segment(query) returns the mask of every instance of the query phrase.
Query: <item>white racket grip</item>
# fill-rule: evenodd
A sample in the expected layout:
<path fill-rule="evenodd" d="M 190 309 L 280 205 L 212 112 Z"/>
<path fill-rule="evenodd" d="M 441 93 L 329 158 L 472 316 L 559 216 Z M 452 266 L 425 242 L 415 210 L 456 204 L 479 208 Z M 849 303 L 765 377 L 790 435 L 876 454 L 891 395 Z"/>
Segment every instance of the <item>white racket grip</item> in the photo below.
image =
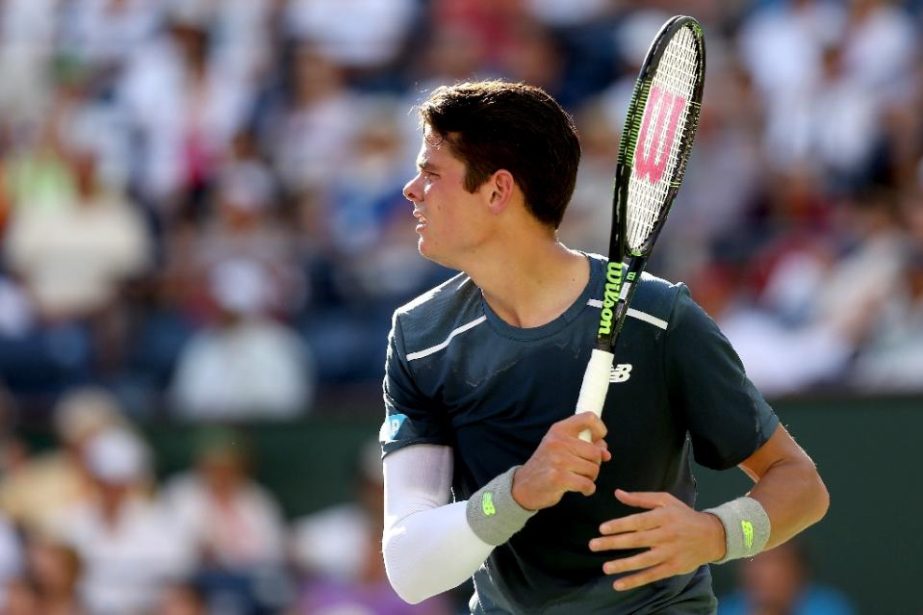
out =
<path fill-rule="evenodd" d="M 610 374 L 614 359 L 613 353 L 593 348 L 583 379 L 576 406 L 576 414 L 589 411 L 601 416 L 609 384 Z M 579 434 L 580 439 L 590 443 L 591 437 L 589 430 L 585 430 Z"/>

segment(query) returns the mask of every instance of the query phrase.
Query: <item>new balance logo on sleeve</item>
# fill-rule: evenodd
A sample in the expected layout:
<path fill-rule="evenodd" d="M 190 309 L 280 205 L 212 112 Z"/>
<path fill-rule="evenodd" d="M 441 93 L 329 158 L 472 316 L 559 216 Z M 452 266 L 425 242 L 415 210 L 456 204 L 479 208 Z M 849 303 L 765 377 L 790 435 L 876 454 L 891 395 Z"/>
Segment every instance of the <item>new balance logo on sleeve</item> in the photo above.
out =
<path fill-rule="evenodd" d="M 618 383 L 627 381 L 630 377 L 633 366 L 627 363 L 614 365 L 611 369 L 609 381 L 612 383 Z"/>

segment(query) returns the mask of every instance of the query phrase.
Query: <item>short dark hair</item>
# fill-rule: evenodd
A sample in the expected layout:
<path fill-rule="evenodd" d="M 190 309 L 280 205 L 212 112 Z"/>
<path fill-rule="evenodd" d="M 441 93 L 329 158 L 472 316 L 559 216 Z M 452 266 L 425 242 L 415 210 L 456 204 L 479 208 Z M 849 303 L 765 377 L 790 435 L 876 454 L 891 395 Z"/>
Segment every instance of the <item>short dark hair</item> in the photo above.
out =
<path fill-rule="evenodd" d="M 422 122 L 449 144 L 454 155 L 466 164 L 465 188 L 472 193 L 499 169 L 508 169 L 523 192 L 527 208 L 538 220 L 555 228 L 559 226 L 574 189 L 580 157 L 580 146 L 572 117 L 544 90 L 524 84 L 499 81 L 481 81 L 438 87 L 419 107 Z"/>

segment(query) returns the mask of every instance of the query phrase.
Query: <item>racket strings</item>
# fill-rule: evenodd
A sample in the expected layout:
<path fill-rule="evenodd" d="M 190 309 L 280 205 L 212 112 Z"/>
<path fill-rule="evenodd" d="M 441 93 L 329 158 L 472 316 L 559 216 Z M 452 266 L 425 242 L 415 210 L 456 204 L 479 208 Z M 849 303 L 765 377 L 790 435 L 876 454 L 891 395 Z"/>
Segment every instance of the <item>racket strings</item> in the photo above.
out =
<path fill-rule="evenodd" d="M 700 60 L 695 37 L 689 28 L 681 28 L 668 43 L 651 83 L 648 103 L 645 110 L 629 181 L 626 224 L 628 249 L 636 253 L 644 246 L 657 224 L 674 182 L 674 173 L 682 154 L 689 115 L 692 108 L 690 104 L 696 85 Z"/>

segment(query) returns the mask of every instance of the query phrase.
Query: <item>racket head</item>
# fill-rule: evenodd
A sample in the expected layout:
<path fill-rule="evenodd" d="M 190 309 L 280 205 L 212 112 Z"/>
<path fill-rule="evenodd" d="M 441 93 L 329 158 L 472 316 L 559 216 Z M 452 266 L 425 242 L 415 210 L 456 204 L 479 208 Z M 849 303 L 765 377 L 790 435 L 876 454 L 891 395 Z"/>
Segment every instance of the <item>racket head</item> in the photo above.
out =
<path fill-rule="evenodd" d="M 613 352 L 636 284 L 681 184 L 697 127 L 704 85 L 705 63 L 704 35 L 701 26 L 694 18 L 680 15 L 672 18 L 664 24 L 652 42 L 635 84 L 621 138 L 613 192 L 613 220 L 604 294 L 596 348 Z"/>
<path fill-rule="evenodd" d="M 702 27 L 693 17 L 679 15 L 673 17 L 664 24 L 652 42 L 635 84 L 620 142 L 614 194 L 614 221 L 610 249 L 610 261 L 613 257 L 620 262 L 627 256 L 648 257 L 667 217 L 669 210 L 682 182 L 698 123 L 704 86 L 705 64 L 705 47 Z"/>

